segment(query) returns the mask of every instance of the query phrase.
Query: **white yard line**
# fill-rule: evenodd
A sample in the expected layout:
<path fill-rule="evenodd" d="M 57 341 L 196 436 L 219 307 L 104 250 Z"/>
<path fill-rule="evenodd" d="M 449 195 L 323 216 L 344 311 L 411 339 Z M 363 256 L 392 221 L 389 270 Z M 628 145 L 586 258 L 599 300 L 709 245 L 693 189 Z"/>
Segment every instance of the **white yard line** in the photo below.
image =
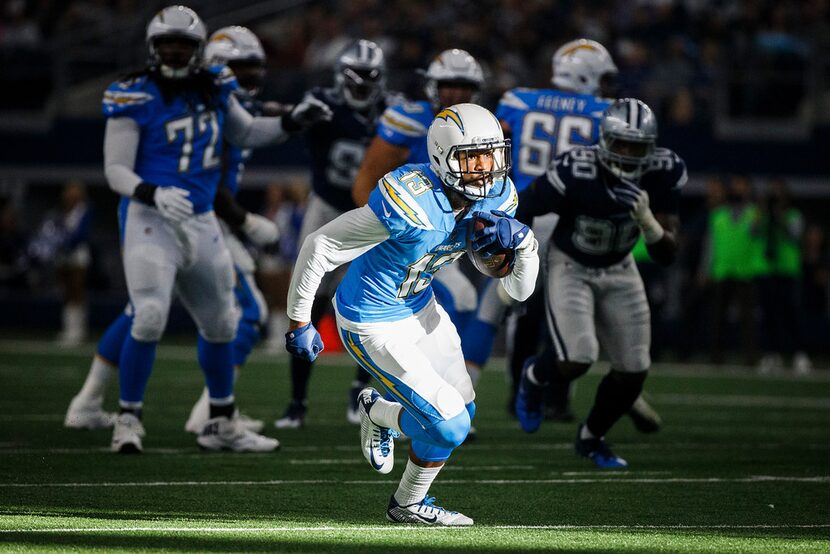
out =
<path fill-rule="evenodd" d="M 411 531 L 420 532 L 480 530 L 484 529 L 503 530 L 714 530 L 813 529 L 830 529 L 830 524 L 764 524 L 732 525 L 724 524 L 702 525 L 652 525 L 648 524 L 616 525 L 564 525 L 481 525 L 467 528 L 459 527 L 399 526 L 392 525 L 376 526 L 341 526 L 281 527 L 142 527 L 100 527 L 0 529 L 0 533 L 10 534 L 47 533 L 94 533 L 147 532 L 178 533 L 272 533 L 344 532 L 375 531 L 381 532 L 396 531 Z"/>
<path fill-rule="evenodd" d="M 570 478 L 528 479 L 442 479 L 441 485 L 510 485 L 565 484 L 620 483 L 644 484 L 707 483 L 761 483 L 778 482 L 823 484 L 830 483 L 830 476 L 776 476 L 756 475 L 754 476 L 730 478 L 724 477 L 661 477 L 642 478 L 638 477 Z M 178 481 L 88 482 L 50 483 L 0 483 L 0 488 L 105 488 L 128 487 L 183 487 L 248 486 L 334 485 L 366 485 L 386 483 L 397 483 L 397 480 L 377 480 L 298 479 L 294 480 Z"/>

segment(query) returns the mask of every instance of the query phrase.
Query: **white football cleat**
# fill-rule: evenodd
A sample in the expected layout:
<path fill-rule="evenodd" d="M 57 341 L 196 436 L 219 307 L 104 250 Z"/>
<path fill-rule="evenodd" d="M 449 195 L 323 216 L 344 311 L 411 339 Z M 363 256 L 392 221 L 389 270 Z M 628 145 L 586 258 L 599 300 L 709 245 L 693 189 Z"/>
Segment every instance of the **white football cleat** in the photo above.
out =
<path fill-rule="evenodd" d="M 292 400 L 282 417 L 274 421 L 274 426 L 279 429 L 298 429 L 304 426 L 307 409 L 305 402 L 294 401 Z"/>
<path fill-rule="evenodd" d="M 76 395 L 70 403 L 64 421 L 64 427 L 79 430 L 94 430 L 110 428 L 115 424 L 117 414 L 104 411 L 102 408 L 103 398 L 91 399 L 83 398 Z"/>
<path fill-rule="evenodd" d="M 458 512 L 446 510 L 442 507 L 434 505 L 435 497 L 425 497 L 422 501 L 401 507 L 393 495 L 390 499 L 386 515 L 389 521 L 397 523 L 410 523 L 426 525 L 447 526 L 470 526 L 475 523 L 472 519 Z"/>
<path fill-rule="evenodd" d="M 385 475 L 392 470 L 394 463 L 394 440 L 399 434 L 390 428 L 377 426 L 369 417 L 369 412 L 374 403 L 381 398 L 378 392 L 369 386 L 361 391 L 357 398 L 360 421 L 361 448 L 364 456 L 374 470 Z"/>
<path fill-rule="evenodd" d="M 201 397 L 193 407 L 184 427 L 186 431 L 197 435 L 200 434 L 209 419 L 209 402 L 203 402 Z M 264 427 L 264 421 L 255 419 L 243 413 L 238 413 L 239 424 L 245 429 L 258 434 Z"/>
<path fill-rule="evenodd" d="M 349 406 L 346 413 L 346 419 L 349 424 L 356 425 L 360 425 L 361 421 L 360 410 L 354 410 Z"/>
<path fill-rule="evenodd" d="M 269 452 L 278 449 L 280 445 L 279 440 L 254 433 L 244 428 L 240 421 L 238 412 L 231 419 L 221 416 L 209 419 L 205 424 L 196 441 L 201 448 L 209 450 L 229 450 L 237 452 Z"/>
<path fill-rule="evenodd" d="M 115 421 L 111 446 L 111 451 L 123 454 L 137 454 L 143 452 L 142 438 L 145 436 L 145 430 L 141 421 L 133 413 L 123 413 L 118 415 Z"/>

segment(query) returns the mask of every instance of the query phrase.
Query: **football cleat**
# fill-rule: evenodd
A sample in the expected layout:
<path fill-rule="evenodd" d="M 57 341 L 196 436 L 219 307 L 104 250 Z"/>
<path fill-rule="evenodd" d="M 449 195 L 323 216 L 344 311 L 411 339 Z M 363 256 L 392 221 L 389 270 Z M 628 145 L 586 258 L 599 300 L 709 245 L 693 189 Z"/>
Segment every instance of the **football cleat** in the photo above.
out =
<path fill-rule="evenodd" d="M 109 428 L 114 426 L 117 415 L 116 413 L 105 412 L 102 408 L 103 398 L 91 399 L 83 398 L 79 396 L 75 396 L 70 403 L 64 421 L 64 427 L 79 430 L 95 430 Z"/>
<path fill-rule="evenodd" d="M 194 405 L 185 424 L 185 431 L 198 435 L 202 430 L 209 418 L 210 410 L 208 397 L 204 394 Z M 261 432 L 264 427 L 264 423 L 262 420 L 254 419 L 243 413 L 238 413 L 239 424 L 245 429 L 255 433 Z"/>
<path fill-rule="evenodd" d="M 307 408 L 305 402 L 292 401 L 289 405 L 282 417 L 274 421 L 275 427 L 281 429 L 297 429 L 303 427 L 304 425 Z"/>
<path fill-rule="evenodd" d="M 400 434 L 389 428 L 377 426 L 370 418 L 369 414 L 371 407 L 382 397 L 375 389 L 368 387 L 361 391 L 357 398 L 361 420 L 360 424 L 361 448 L 364 456 L 374 470 L 385 475 L 392 470 L 394 463 L 394 439 Z"/>
<path fill-rule="evenodd" d="M 197 442 L 200 447 L 207 450 L 230 450 L 236 452 L 269 452 L 279 449 L 280 442 L 276 439 L 257 434 L 246 429 L 241 425 L 237 411 L 232 418 L 221 416 L 209 419 L 205 424 L 201 432 L 197 438 Z"/>
<path fill-rule="evenodd" d="M 142 438 L 145 436 L 145 430 L 141 421 L 133 413 L 123 413 L 118 415 L 115 420 L 111 445 L 111 451 L 122 454 L 138 454 L 143 452 Z"/>
<path fill-rule="evenodd" d="M 660 416 L 641 394 L 635 401 L 628 413 L 636 429 L 642 433 L 653 433 L 659 431 L 662 424 L 662 420 Z"/>
<path fill-rule="evenodd" d="M 474 523 L 472 519 L 458 512 L 450 511 L 434 504 L 435 497 L 425 497 L 422 501 L 401 507 L 393 495 L 390 499 L 386 514 L 387 520 L 397 523 L 410 523 L 426 525 L 447 526 L 470 526 Z"/>
<path fill-rule="evenodd" d="M 516 398 L 515 407 L 516 415 L 521 427 L 525 432 L 530 433 L 536 432 L 539 428 L 544 418 L 544 404 L 543 399 L 544 387 L 532 383 L 528 377 L 528 373 L 534 366 L 536 358 L 532 356 L 525 361 Z"/>
<path fill-rule="evenodd" d="M 604 469 L 615 469 L 624 468 L 628 466 L 627 462 L 613 453 L 603 438 L 583 439 L 579 437 L 582 429 L 582 425 L 578 426 L 577 436 L 575 442 L 575 447 L 577 455 L 590 459 L 598 467 Z"/>

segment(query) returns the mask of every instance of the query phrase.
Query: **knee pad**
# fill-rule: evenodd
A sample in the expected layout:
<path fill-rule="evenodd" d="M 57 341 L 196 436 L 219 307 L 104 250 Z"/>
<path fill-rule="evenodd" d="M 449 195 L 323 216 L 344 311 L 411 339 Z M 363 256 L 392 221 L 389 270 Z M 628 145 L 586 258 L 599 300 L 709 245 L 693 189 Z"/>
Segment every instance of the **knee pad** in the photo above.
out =
<path fill-rule="evenodd" d="M 629 349 L 623 354 L 622 358 L 619 362 L 621 366 L 619 371 L 624 371 L 632 374 L 646 372 L 650 368 L 651 362 L 649 349 L 646 345 Z"/>
<path fill-rule="evenodd" d="M 246 320 L 242 319 L 239 323 L 237 330 L 236 336 L 233 342 L 233 364 L 236 366 L 242 366 L 253 348 L 260 338 L 260 333 L 257 326 Z"/>
<path fill-rule="evenodd" d="M 209 322 L 209 326 L 200 329 L 200 332 L 208 342 L 218 343 L 225 343 L 233 341 L 236 335 L 240 314 L 238 309 L 232 307 L 219 315 L 214 319 Z"/>
<path fill-rule="evenodd" d="M 470 428 L 471 420 L 468 412 L 466 409 L 457 415 L 447 420 L 445 420 L 425 430 L 434 441 L 436 446 L 452 449 L 461 445 L 466 438 Z"/>
<path fill-rule="evenodd" d="M 161 302 L 156 300 L 150 300 L 135 305 L 135 314 L 133 318 L 131 329 L 131 334 L 134 339 L 141 342 L 158 342 L 162 336 L 166 323 L 168 311 L 168 307 Z"/>

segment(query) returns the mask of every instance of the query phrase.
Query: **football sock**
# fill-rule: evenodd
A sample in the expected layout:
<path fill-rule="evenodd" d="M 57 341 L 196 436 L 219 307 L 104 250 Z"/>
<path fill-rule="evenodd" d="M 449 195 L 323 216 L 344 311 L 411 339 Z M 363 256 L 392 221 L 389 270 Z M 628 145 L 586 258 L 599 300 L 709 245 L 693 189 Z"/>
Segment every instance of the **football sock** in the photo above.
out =
<path fill-rule="evenodd" d="M 631 373 L 624 373 L 612 369 L 603 379 L 597 389 L 594 404 L 586 420 L 586 425 L 594 435 L 600 437 L 605 436 L 610 429 L 631 407 L 636 399 L 641 393 L 647 372 Z"/>
<path fill-rule="evenodd" d="M 587 425 L 583 424 L 581 427 L 579 437 L 583 440 L 587 440 L 597 438 L 590 430 Z"/>
<path fill-rule="evenodd" d="M 396 402 L 390 402 L 380 397 L 371 408 L 369 414 L 370 419 L 376 424 L 382 427 L 390 428 L 398 432 L 402 431 L 399 419 L 403 406 Z"/>
<path fill-rule="evenodd" d="M 141 342 L 128 335 L 123 346 L 119 362 L 119 379 L 120 399 L 123 407 L 125 403 L 140 403 L 143 399 L 145 389 L 153 367 L 156 352 L 157 342 Z"/>
<path fill-rule="evenodd" d="M 300 403 L 305 402 L 307 395 L 307 389 L 311 374 L 312 363 L 293 356 L 291 356 L 290 364 L 292 393 L 292 401 Z"/>
<path fill-rule="evenodd" d="M 465 327 L 463 334 L 461 335 L 462 349 L 465 359 L 475 363 L 480 367 L 484 365 L 490 357 L 495 337 L 497 331 L 497 327 L 488 323 L 475 318 L 470 318 Z"/>
<path fill-rule="evenodd" d="M 143 416 L 143 402 L 130 402 L 121 400 L 119 403 L 119 414 L 123 414 L 128 413 L 133 415 L 141 420 Z"/>
<path fill-rule="evenodd" d="M 394 495 L 395 500 L 402 506 L 413 504 L 422 501 L 426 496 L 431 485 L 443 466 L 426 468 L 419 466 L 409 459 L 398 487 Z"/>
<path fill-rule="evenodd" d="M 231 419 L 233 416 L 235 409 L 235 404 L 232 396 L 228 399 L 220 400 L 210 399 L 209 415 L 211 419 L 218 417 L 224 417 Z"/>
<path fill-rule="evenodd" d="M 97 354 L 113 367 L 118 365 L 124 343 L 130 332 L 132 321 L 131 317 L 122 312 L 107 328 L 98 343 L 97 348 Z"/>
<path fill-rule="evenodd" d="M 232 343 L 211 343 L 199 334 L 197 348 L 199 362 L 202 368 L 211 399 L 225 399 L 233 396 L 234 369 L 232 363 Z"/>
<path fill-rule="evenodd" d="M 116 368 L 98 355 L 96 355 L 93 359 L 89 372 L 83 385 L 77 396 L 89 399 L 99 399 L 103 397 L 106 386 L 110 380 Z"/>
<path fill-rule="evenodd" d="M 358 365 L 356 368 L 356 372 L 355 377 L 351 385 L 352 388 L 363 387 L 369 383 L 371 379 L 371 374 L 362 367 Z"/>

